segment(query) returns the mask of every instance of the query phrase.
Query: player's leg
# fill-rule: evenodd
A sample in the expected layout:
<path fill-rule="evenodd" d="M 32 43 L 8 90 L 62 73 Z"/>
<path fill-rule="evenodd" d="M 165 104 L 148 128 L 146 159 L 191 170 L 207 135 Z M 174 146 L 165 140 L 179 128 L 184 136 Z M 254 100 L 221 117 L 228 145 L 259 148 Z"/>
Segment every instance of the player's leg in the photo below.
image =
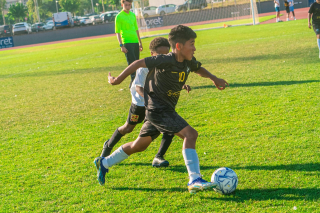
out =
<path fill-rule="evenodd" d="M 143 106 L 138 106 L 132 103 L 129 112 L 127 120 L 125 124 L 117 129 L 115 131 L 110 139 L 105 142 L 103 148 L 102 152 L 100 156 L 103 157 L 109 156 L 113 148 L 123 136 L 127 134 L 132 132 L 136 125 L 144 120 L 145 114 L 145 107 Z"/>
<path fill-rule="evenodd" d="M 287 16 L 287 21 L 289 21 L 289 18 L 290 12 L 289 8 L 286 8 Z"/>
<path fill-rule="evenodd" d="M 169 162 L 163 158 L 170 145 L 174 136 L 174 134 L 170 134 L 164 133 L 162 138 L 160 147 L 157 154 L 156 155 L 152 163 L 152 166 L 155 167 L 165 167 L 169 166 Z"/>
<path fill-rule="evenodd" d="M 292 12 L 292 16 L 295 21 L 296 19 L 294 11 L 294 6 L 291 6 L 290 8 L 290 12 Z"/>
<path fill-rule="evenodd" d="M 94 161 L 97 171 L 98 180 L 101 185 L 104 185 L 105 181 L 105 176 L 107 172 L 108 172 L 110 167 L 123 161 L 129 157 L 127 156 L 129 156 L 135 153 L 144 151 L 150 144 L 153 140 L 159 136 L 160 132 L 154 127 L 152 125 L 150 122 L 146 121 L 142 127 L 139 136 L 135 141 L 127 143 L 120 147 L 112 153 L 112 154 L 105 158 L 103 157 L 97 157 Z"/>
<path fill-rule="evenodd" d="M 135 61 L 135 60 L 139 60 L 139 53 L 140 55 L 139 48 L 139 43 L 127 43 L 123 45 L 125 46 L 125 48 L 129 51 L 125 54 L 127 61 L 128 65 L 129 65 Z M 131 85 L 135 77 L 136 73 L 135 72 L 131 74 L 131 79 L 130 83 L 129 88 L 131 88 Z"/>
<path fill-rule="evenodd" d="M 279 7 L 275 7 L 276 13 L 276 22 L 279 22 L 280 20 L 280 8 Z"/>
<path fill-rule="evenodd" d="M 201 178 L 199 159 L 195 148 L 196 146 L 196 142 L 198 135 L 197 131 L 190 126 L 189 125 L 183 129 L 178 133 L 176 133 L 176 135 L 183 139 L 183 149 L 182 151 L 184 160 L 188 171 L 189 177 L 188 189 L 191 194 L 195 193 L 202 190 L 215 188 L 216 187 L 216 183 L 209 182 Z"/>
<path fill-rule="evenodd" d="M 317 35 L 317 42 L 319 50 L 319 59 L 320 57 L 320 33 L 318 34 Z"/>
<path fill-rule="evenodd" d="M 319 50 L 319 59 L 320 57 L 320 24 L 314 24 L 313 22 L 312 27 L 313 25 L 313 29 L 315 33 L 317 38 L 317 42 Z"/>

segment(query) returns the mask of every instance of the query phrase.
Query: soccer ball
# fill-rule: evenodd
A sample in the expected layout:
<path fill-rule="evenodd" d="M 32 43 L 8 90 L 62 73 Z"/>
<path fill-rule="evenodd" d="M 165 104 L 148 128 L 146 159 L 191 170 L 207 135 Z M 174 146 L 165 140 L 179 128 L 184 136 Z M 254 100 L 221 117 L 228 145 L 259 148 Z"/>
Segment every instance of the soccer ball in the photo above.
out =
<path fill-rule="evenodd" d="M 223 167 L 218 169 L 212 174 L 211 181 L 212 182 L 214 182 L 218 184 L 216 188 L 214 190 L 219 193 L 222 194 L 229 194 L 236 190 L 236 188 L 238 184 L 238 178 L 235 172 L 231 169 L 226 167 Z"/>

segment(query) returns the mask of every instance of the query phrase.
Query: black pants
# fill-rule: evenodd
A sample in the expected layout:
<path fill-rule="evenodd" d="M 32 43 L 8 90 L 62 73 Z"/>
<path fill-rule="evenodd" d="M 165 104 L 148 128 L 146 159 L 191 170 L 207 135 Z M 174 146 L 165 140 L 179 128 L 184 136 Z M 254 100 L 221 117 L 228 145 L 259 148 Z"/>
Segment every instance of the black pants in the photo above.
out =
<path fill-rule="evenodd" d="M 139 60 L 140 51 L 139 50 L 139 43 L 125 43 L 124 46 L 128 51 L 125 55 L 127 60 L 128 65 L 129 65 L 135 61 L 135 60 Z M 129 87 L 130 88 L 133 81 L 135 77 L 136 73 L 134 72 L 135 73 L 131 74 L 131 81 Z"/>

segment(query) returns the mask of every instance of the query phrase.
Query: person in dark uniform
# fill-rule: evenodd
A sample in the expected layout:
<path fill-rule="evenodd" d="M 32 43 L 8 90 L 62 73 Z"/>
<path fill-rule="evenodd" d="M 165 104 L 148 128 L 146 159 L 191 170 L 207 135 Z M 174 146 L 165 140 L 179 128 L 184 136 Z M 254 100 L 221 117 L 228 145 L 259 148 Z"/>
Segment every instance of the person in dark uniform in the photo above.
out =
<path fill-rule="evenodd" d="M 320 57 L 320 0 L 316 0 L 310 7 L 308 14 L 308 26 L 311 30 L 311 15 L 312 17 L 312 23 L 313 29 L 317 37 L 317 42 L 319 50 L 319 59 Z"/>
<path fill-rule="evenodd" d="M 119 84 L 128 76 L 140 67 L 148 67 L 149 71 L 145 84 L 144 91 L 144 95 L 146 110 L 146 119 L 140 131 L 139 137 L 134 141 L 123 145 L 106 158 L 101 157 L 97 157 L 94 161 L 97 171 L 98 181 L 102 186 L 105 182 L 105 176 L 111 166 L 119 163 L 135 153 L 144 151 L 149 146 L 152 141 L 158 137 L 160 133 L 174 134 L 183 139 L 183 148 L 182 153 L 188 172 L 189 178 L 188 189 L 190 193 L 196 193 L 202 190 L 215 188 L 218 183 L 208 182 L 201 178 L 198 155 L 195 148 L 198 132 L 193 128 L 175 111 L 175 107 L 178 101 L 182 87 L 187 80 L 190 73 L 193 72 L 204 78 L 209 78 L 219 90 L 223 90 L 229 84 L 223 79 L 218 78 L 201 66 L 203 65 L 193 57 L 195 50 L 196 52 L 195 43 L 196 33 L 190 28 L 182 25 L 178 25 L 171 30 L 169 34 L 169 41 L 172 48 L 172 52 L 166 55 L 159 55 L 143 59 L 136 61 L 130 65 L 116 78 L 109 73 L 109 83 L 113 85 Z"/>
<path fill-rule="evenodd" d="M 127 120 L 124 125 L 116 129 L 111 138 L 107 140 L 104 144 L 102 152 L 100 156 L 105 157 L 109 156 L 113 148 L 123 136 L 127 134 L 132 132 L 136 125 L 144 121 L 145 115 L 145 111 L 144 96 L 143 92 L 146 78 L 149 72 L 148 68 L 141 68 L 136 71 L 136 76 L 134 80 L 130 89 L 131 93 L 132 101 Z M 169 162 L 163 158 L 170 145 L 175 134 L 163 134 L 163 135 L 160 147 L 152 163 L 152 167 L 165 167 L 169 166 Z M 170 49 L 170 45 L 168 39 L 161 37 L 157 37 L 151 41 L 149 48 L 152 56 L 156 56 L 159 54 L 168 54 Z M 189 85 L 184 85 L 182 89 L 186 89 L 188 93 L 191 89 Z"/>

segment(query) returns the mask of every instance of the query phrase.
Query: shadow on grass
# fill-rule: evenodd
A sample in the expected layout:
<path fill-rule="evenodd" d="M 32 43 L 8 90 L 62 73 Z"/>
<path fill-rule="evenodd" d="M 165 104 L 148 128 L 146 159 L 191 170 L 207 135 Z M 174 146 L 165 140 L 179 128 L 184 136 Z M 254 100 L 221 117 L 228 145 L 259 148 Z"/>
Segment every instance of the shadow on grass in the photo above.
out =
<path fill-rule="evenodd" d="M 302 84 L 311 83 L 315 83 L 320 82 L 320 80 L 304 80 L 300 81 L 285 81 L 267 82 L 261 82 L 243 83 L 229 83 L 229 87 L 247 87 L 264 86 L 271 86 L 288 85 Z M 193 89 L 199 89 L 212 88 L 216 88 L 213 84 L 211 85 L 195 86 L 191 88 Z"/>
<path fill-rule="evenodd" d="M 307 200 L 318 200 L 320 197 L 320 189 L 314 188 L 297 189 L 289 188 L 276 188 L 272 189 L 238 189 L 230 195 L 225 195 L 217 197 L 201 197 L 205 199 L 216 200 L 220 200 L 236 202 L 243 202 L 249 200 L 261 201 L 266 200 L 302 200 L 300 199 Z M 161 187 L 157 188 L 131 187 L 112 187 L 113 190 L 126 191 L 130 191 L 153 192 L 183 192 L 181 193 L 187 192 L 187 187 L 179 187 L 167 188 Z M 196 194 L 201 196 L 201 192 Z"/>
<path fill-rule="evenodd" d="M 297 164 L 279 165 L 271 166 L 267 165 L 255 166 L 229 166 L 234 170 L 263 170 L 276 170 L 297 171 L 320 171 L 320 163 L 306 163 L 304 164 Z M 187 173 L 187 170 L 185 165 L 170 165 L 170 166 L 163 168 L 156 168 L 159 169 L 164 169 L 169 170 L 175 172 Z M 211 170 L 213 171 L 221 167 L 216 165 L 212 166 L 201 166 L 200 164 L 200 169 L 203 170 Z M 151 163 L 129 163 L 127 164 L 121 164 L 123 165 L 127 165 L 144 166 L 151 167 Z"/>
<path fill-rule="evenodd" d="M 291 188 L 276 188 L 272 189 L 238 189 L 230 196 L 212 197 L 213 198 L 208 197 L 204 197 L 204 199 L 217 200 L 231 201 L 236 202 L 243 202 L 249 200 L 263 201 L 264 200 L 300 200 L 318 200 L 320 197 L 320 189 L 314 188 L 297 189 Z"/>

